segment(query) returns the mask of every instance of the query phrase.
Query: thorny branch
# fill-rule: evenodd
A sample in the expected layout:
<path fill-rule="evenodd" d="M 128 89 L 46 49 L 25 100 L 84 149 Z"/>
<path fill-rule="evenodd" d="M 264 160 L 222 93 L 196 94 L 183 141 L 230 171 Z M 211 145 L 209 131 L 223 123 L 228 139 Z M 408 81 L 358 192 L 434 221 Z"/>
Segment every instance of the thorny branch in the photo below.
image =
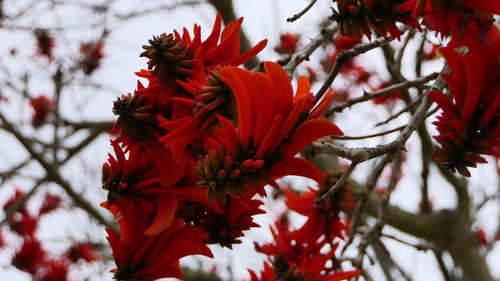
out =
<path fill-rule="evenodd" d="M 284 65 L 284 68 L 290 77 L 291 76 L 299 64 L 306 60 L 309 60 L 310 55 L 318 48 L 322 45 L 329 41 L 334 34 L 338 31 L 338 27 L 335 23 L 331 23 L 326 27 L 321 30 L 321 32 L 299 51 L 290 56 L 286 56 L 277 61 L 279 64 Z"/>

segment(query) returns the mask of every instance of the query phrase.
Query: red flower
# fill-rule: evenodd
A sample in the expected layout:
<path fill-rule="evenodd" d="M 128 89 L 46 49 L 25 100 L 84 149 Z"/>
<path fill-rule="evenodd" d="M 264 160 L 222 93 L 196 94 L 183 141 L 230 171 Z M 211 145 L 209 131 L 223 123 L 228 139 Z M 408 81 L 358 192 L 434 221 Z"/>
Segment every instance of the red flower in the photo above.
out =
<path fill-rule="evenodd" d="M 314 201 L 323 195 L 333 183 L 327 182 L 330 184 L 321 184 L 320 190 L 316 190 L 311 188 L 301 194 L 296 193 L 290 189 L 285 189 L 284 192 L 286 199 L 285 203 L 289 209 L 307 217 L 307 220 L 303 226 L 289 235 L 296 239 L 303 240 L 307 237 L 312 240 L 318 239 L 324 234 L 330 241 L 336 237 L 343 238 L 343 232 L 348 230 L 349 227 L 348 222 L 339 217 L 340 211 L 348 211 L 355 208 L 355 202 L 352 196 L 352 188 L 346 184 L 335 193 L 328 202 L 319 207 Z M 336 181 L 339 177 L 333 175 L 325 177 L 325 180 L 332 181 Z"/>
<path fill-rule="evenodd" d="M 68 281 L 69 264 L 64 260 L 51 260 L 51 261 L 44 263 L 42 267 L 39 270 L 34 280 L 37 281 Z"/>
<path fill-rule="evenodd" d="M 336 1 L 338 10 L 332 8 L 333 14 L 331 17 L 332 20 L 339 23 L 341 35 L 355 37 L 361 37 L 364 33 L 370 40 L 372 31 L 373 30 L 385 36 L 389 35 L 396 39 L 400 40 L 400 33 L 395 23 L 400 22 L 417 29 L 421 32 L 421 28 L 418 22 L 411 14 L 414 8 L 415 0 L 363 0 L 359 1 L 343 0 Z"/>
<path fill-rule="evenodd" d="M 55 39 L 49 35 L 47 31 L 42 29 L 37 29 L 34 31 L 35 35 L 37 47 L 37 50 L 35 55 L 40 56 L 45 56 L 48 60 L 49 62 L 53 60 L 53 56 L 52 52 L 55 45 Z"/>
<path fill-rule="evenodd" d="M 140 146 L 135 146 L 130 150 L 128 160 L 120 146 L 114 142 L 113 146 L 115 150 L 116 158 L 110 155 L 107 163 L 103 164 L 103 188 L 109 191 L 107 204 L 108 208 L 121 202 L 134 202 L 139 205 L 136 212 L 143 215 L 143 223 L 148 223 L 149 227 L 145 231 L 145 235 L 155 235 L 166 229 L 174 220 L 178 206 L 185 200 L 207 203 L 206 191 L 187 181 L 187 185 L 178 184 L 185 176 L 189 175 L 189 170 L 184 170 L 188 162 L 184 162 L 180 165 L 174 163 L 171 152 L 160 145 L 151 145 L 148 150 Z"/>
<path fill-rule="evenodd" d="M 80 260 L 84 260 L 85 262 L 89 263 L 100 260 L 102 258 L 101 257 L 94 247 L 89 243 L 85 242 L 77 242 L 70 246 L 65 255 L 72 263 L 76 263 Z"/>
<path fill-rule="evenodd" d="M 33 236 L 24 236 L 24 240 L 22 245 L 20 249 L 16 252 L 12 260 L 13 265 L 20 270 L 33 274 L 38 270 L 39 266 L 45 262 L 46 255 L 46 251 L 42 247 L 40 242 Z"/>
<path fill-rule="evenodd" d="M 217 98 L 220 85 L 217 77 L 212 77 L 212 70 L 219 66 L 242 64 L 254 56 L 266 46 L 268 40 L 263 40 L 246 52 L 240 55 L 240 47 L 239 28 L 243 19 L 228 24 L 221 33 L 221 13 L 216 18 L 212 32 L 205 41 L 201 41 L 201 28 L 195 24 L 193 39 L 185 28 L 182 36 L 176 31 L 170 35 L 163 34 L 149 41 L 150 45 L 142 47 L 146 50 L 140 55 L 149 58 L 148 67 L 151 71 L 142 70 L 138 75 L 149 79 L 149 86 L 145 88 L 139 83 L 138 90 L 132 95 L 123 96 L 115 102 L 113 112 L 119 116 L 117 126 L 122 129 L 122 135 L 117 140 L 127 145 L 150 140 L 166 134 L 165 130 L 157 126 L 157 118 L 161 118 L 162 126 L 172 132 L 180 129 L 174 142 L 170 142 L 166 139 L 162 140 L 173 148 L 175 160 L 179 163 L 181 155 L 184 151 L 184 147 L 195 138 L 204 134 L 195 134 L 196 128 L 206 130 L 212 124 L 215 118 L 216 107 L 224 109 L 231 103 Z M 189 137 L 183 137 L 178 134 L 185 134 L 186 130 L 190 132 Z M 193 124 L 201 117 L 204 121 Z M 182 84 L 185 90 L 177 85 Z"/>
<path fill-rule="evenodd" d="M 441 57 L 441 55 L 439 52 L 439 46 L 433 44 L 426 44 L 425 47 L 424 51 L 425 57 L 427 60 L 431 60 L 436 59 Z M 428 46 L 430 45 L 430 47 Z"/>
<path fill-rule="evenodd" d="M 282 68 L 278 64 L 270 62 L 264 62 L 265 74 L 259 72 L 255 73 L 234 67 L 225 67 L 218 71 L 222 79 L 232 91 L 236 101 L 238 114 L 236 126 L 224 117 L 219 116 L 220 128 L 216 128 L 215 137 L 204 158 L 200 160 L 195 170 L 202 180 L 198 184 L 208 188 L 211 200 L 216 195 L 219 200 L 224 200 L 224 194 L 240 195 L 246 192 L 249 186 L 262 192 L 261 187 L 266 183 L 275 185 L 274 179 L 287 175 L 299 175 L 322 181 L 322 176 L 318 169 L 311 163 L 305 160 L 294 157 L 302 148 L 316 139 L 328 135 L 339 135 L 343 132 L 334 124 L 326 120 L 319 119 L 333 97 L 332 92 L 328 93 L 320 104 L 313 108 L 313 96 L 310 92 L 310 84 L 306 77 L 299 78 L 296 93 L 294 97 L 290 79 Z"/>
<path fill-rule="evenodd" d="M 493 14 L 500 14 L 500 4 L 498 1 L 482 0 L 459 0 L 455 1 L 439 0 L 417 0 L 414 13 L 416 15 L 424 15 L 424 23 L 442 36 L 446 36 L 451 29 L 454 37 L 461 37 L 466 29 L 465 26 L 471 23 L 479 28 L 478 32 L 471 34 L 481 40 L 485 37 L 493 22 Z"/>
<path fill-rule="evenodd" d="M 168 228 L 156 235 L 146 235 L 144 234 L 149 227 L 148 223 L 144 221 L 142 215 L 137 210 L 139 206 L 130 201 L 117 201 L 117 208 L 110 206 L 110 210 L 114 211 L 116 215 L 120 217 L 119 221 L 121 234 L 117 234 L 108 228 L 108 240 L 112 249 L 117 268 L 113 271 L 117 280 L 122 281 L 130 281 L 135 280 L 152 281 L 157 279 L 171 277 L 182 278 L 182 274 L 179 267 L 179 259 L 186 256 L 199 254 L 212 257 L 211 253 L 204 243 L 208 238 L 207 234 L 199 227 L 188 226 L 179 218 L 174 218 Z"/>
<path fill-rule="evenodd" d="M 191 114 L 187 114 L 171 121 L 160 116 L 158 118 L 161 127 L 170 132 L 158 140 L 164 143 L 174 151 L 174 159 L 178 162 L 182 154 L 189 144 L 204 145 L 207 140 L 214 134 L 214 129 L 220 125 L 217 116 L 219 115 L 229 120 L 236 120 L 237 116 L 237 111 L 235 99 L 231 90 L 221 79 L 217 69 L 210 71 L 207 76 L 200 72 L 198 80 L 192 79 L 188 79 L 188 83 L 177 81 L 183 88 L 193 96 L 192 98 L 182 97 L 176 97 L 172 99 L 176 103 L 185 105 L 190 107 Z"/>
<path fill-rule="evenodd" d="M 467 167 L 476 167 L 477 163 L 483 163 L 487 162 L 479 155 L 492 155 L 500 158 L 500 119 L 499 115 L 500 97 L 500 78 L 496 75 L 490 75 L 498 72 L 500 68 L 499 60 L 500 38 L 496 29 L 489 33 L 496 38 L 493 42 L 492 47 L 477 45 L 470 45 L 471 50 L 463 56 L 450 47 L 440 49 L 451 70 L 451 75 L 441 74 L 447 83 L 452 95 L 452 100 L 442 93 L 434 92 L 429 93 L 429 97 L 436 102 L 443 111 L 435 123 L 440 135 L 433 137 L 440 143 L 440 147 L 435 147 L 434 153 L 437 162 L 441 162 L 448 168 L 457 171 L 465 176 L 471 176 Z"/>
<path fill-rule="evenodd" d="M 285 34 L 280 35 L 280 45 L 278 46 L 274 49 L 277 53 L 284 54 L 291 54 L 295 52 L 300 38 L 300 36 L 296 34 L 289 33 L 285 33 Z"/>
<path fill-rule="evenodd" d="M 475 233 L 476 237 L 478 241 L 481 245 L 487 245 L 488 243 L 487 235 L 484 229 L 480 228 L 482 229 L 478 229 Z"/>
<path fill-rule="evenodd" d="M 100 65 L 101 61 L 104 56 L 103 50 L 104 46 L 104 42 L 99 41 L 96 42 L 81 43 L 80 52 L 83 56 L 82 60 L 80 62 L 81 67 L 85 75 L 91 75 Z"/>
<path fill-rule="evenodd" d="M 292 280 L 313 281 L 333 281 L 344 280 L 358 276 L 361 272 L 358 270 L 343 272 L 335 272 L 335 267 L 325 265 L 333 258 L 337 244 L 328 248 L 328 243 L 327 239 L 317 239 L 313 238 L 304 240 L 295 240 L 290 238 L 290 231 L 287 223 L 282 223 L 278 221 L 271 230 L 274 242 L 260 246 L 256 245 L 256 250 L 267 255 L 270 263 L 264 263 L 264 270 L 260 278 L 252 271 L 250 271 L 252 281 Z"/>
<path fill-rule="evenodd" d="M 59 196 L 50 194 L 46 194 L 44 199 L 42 207 L 40 208 L 39 215 L 41 215 L 46 214 L 55 210 L 59 208 L 61 205 L 62 200 L 61 199 Z"/>
<path fill-rule="evenodd" d="M 201 37 L 201 27 L 195 24 L 193 30 L 194 35 L 191 37 L 188 31 L 184 27 L 182 37 L 178 32 L 174 30 L 174 34 L 163 34 L 150 40 L 148 45 L 143 46 L 145 51 L 140 55 L 148 58 L 148 69 L 152 71 L 152 75 L 157 77 L 167 85 L 171 85 L 177 79 L 185 81 L 187 77 L 191 77 L 195 71 L 201 69 L 210 70 L 217 66 L 232 65 L 240 65 L 253 57 L 263 49 L 267 43 L 267 40 L 263 40 L 246 52 L 240 55 L 240 46 L 239 29 L 242 23 L 243 17 L 237 20 L 228 24 L 221 33 L 222 14 L 218 13 L 211 33 L 206 40 L 202 42 Z"/>
<path fill-rule="evenodd" d="M 32 122 L 33 126 L 37 127 L 45 123 L 54 109 L 54 101 L 51 99 L 42 94 L 38 96 L 38 97 L 30 99 L 30 104 L 31 106 L 34 110 L 35 111 L 32 118 Z"/>

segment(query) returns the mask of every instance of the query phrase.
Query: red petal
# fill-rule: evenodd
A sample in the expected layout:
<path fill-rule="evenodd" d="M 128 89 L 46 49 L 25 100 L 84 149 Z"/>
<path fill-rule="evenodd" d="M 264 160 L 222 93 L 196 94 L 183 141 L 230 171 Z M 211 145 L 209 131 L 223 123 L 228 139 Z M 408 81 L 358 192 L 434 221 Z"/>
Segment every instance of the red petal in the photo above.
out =
<path fill-rule="evenodd" d="M 173 195 L 165 194 L 157 197 L 157 213 L 154 222 L 145 230 L 144 234 L 150 236 L 158 234 L 169 226 L 172 222 L 174 217 L 175 217 L 175 213 L 177 209 L 177 199 Z"/>
<path fill-rule="evenodd" d="M 290 159 L 281 160 L 276 163 L 270 168 L 269 172 L 271 176 L 275 176 L 280 177 L 288 175 L 294 175 L 306 177 L 314 180 L 320 183 L 323 181 L 323 175 L 316 166 L 310 162 L 303 159 L 297 158 L 292 158 Z"/>
<path fill-rule="evenodd" d="M 288 158 L 293 157 L 297 153 L 304 147 L 310 143 L 318 138 L 330 135 L 343 135 L 343 132 L 334 124 L 329 121 L 320 119 L 314 119 L 310 120 L 307 120 L 294 130 L 290 136 L 290 144 L 285 145 L 281 153 L 281 158 Z"/>

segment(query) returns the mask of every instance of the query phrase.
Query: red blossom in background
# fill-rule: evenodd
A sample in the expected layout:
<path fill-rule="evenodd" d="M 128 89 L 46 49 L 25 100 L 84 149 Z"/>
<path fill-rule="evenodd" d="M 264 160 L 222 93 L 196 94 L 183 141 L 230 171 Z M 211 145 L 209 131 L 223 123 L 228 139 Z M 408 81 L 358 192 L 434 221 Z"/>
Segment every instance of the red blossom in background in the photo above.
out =
<path fill-rule="evenodd" d="M 61 207 L 62 200 L 59 196 L 50 194 L 47 193 L 45 196 L 42 207 L 41 207 L 39 216 L 40 215 L 43 215 L 51 212 Z"/>
<path fill-rule="evenodd" d="M 42 94 L 30 100 L 30 104 L 34 111 L 33 117 L 32 118 L 32 122 L 33 126 L 37 127 L 43 125 L 47 120 L 50 116 L 54 109 L 54 101 L 43 94 Z"/>
<path fill-rule="evenodd" d="M 291 54 L 296 52 L 298 41 L 299 43 L 300 37 L 300 36 L 296 34 L 290 33 L 285 33 L 281 35 L 280 36 L 280 44 L 273 49 L 278 53 L 281 54 Z"/>
<path fill-rule="evenodd" d="M 104 56 L 104 51 L 103 53 L 104 46 L 104 42 L 99 41 L 96 42 L 81 43 L 80 48 L 80 52 L 83 57 L 80 62 L 80 65 L 85 75 L 91 75 L 95 70 L 99 68 L 101 60 Z"/>
<path fill-rule="evenodd" d="M 256 245 L 256 250 L 268 256 L 268 262 L 264 262 L 264 270 L 259 278 L 255 272 L 250 271 L 251 281 L 293 280 L 314 281 L 333 281 L 344 280 L 358 276 L 361 272 L 358 270 L 351 271 L 337 272 L 335 266 L 328 266 L 325 264 L 333 258 L 337 245 L 329 243 L 328 239 L 309 236 L 292 237 L 292 233 L 286 221 L 277 221 L 271 230 L 273 237 L 273 242 L 262 245 Z"/>
<path fill-rule="evenodd" d="M 101 260 L 101 256 L 95 248 L 90 243 L 86 242 L 76 242 L 70 246 L 65 255 L 68 259 L 70 261 L 74 263 L 76 263 L 81 260 L 82 260 L 89 263 Z"/>
<path fill-rule="evenodd" d="M 49 62 L 53 60 L 53 49 L 55 46 L 55 39 L 49 35 L 48 30 L 38 29 L 34 32 L 36 40 L 36 45 L 37 49 L 35 55 L 38 56 L 42 57 L 46 57 Z"/>
<path fill-rule="evenodd" d="M 41 263 L 42 265 L 45 261 L 47 253 L 42 247 L 40 241 L 33 237 L 26 236 L 21 247 L 15 254 L 12 260 L 12 264 L 18 269 L 29 273 L 34 274 L 38 271 Z"/>

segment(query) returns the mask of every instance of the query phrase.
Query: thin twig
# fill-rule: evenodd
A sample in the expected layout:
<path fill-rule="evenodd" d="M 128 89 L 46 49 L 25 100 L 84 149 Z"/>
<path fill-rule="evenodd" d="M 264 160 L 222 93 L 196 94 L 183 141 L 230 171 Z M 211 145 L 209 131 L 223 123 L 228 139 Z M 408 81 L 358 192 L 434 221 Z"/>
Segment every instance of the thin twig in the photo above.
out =
<path fill-rule="evenodd" d="M 374 147 L 349 148 L 328 143 L 324 142 L 314 143 L 310 146 L 310 148 L 313 154 L 323 153 L 327 153 L 336 155 L 340 157 L 348 159 L 358 164 L 375 158 L 380 156 L 398 151 L 400 148 L 395 145 L 378 145 Z"/>
<path fill-rule="evenodd" d="M 442 253 L 439 252 L 435 250 L 433 250 L 433 252 L 435 256 L 441 271 L 443 275 L 444 280 L 447 281 L 451 281 L 453 280 L 448 269 L 447 268 L 442 257 Z"/>
<path fill-rule="evenodd" d="M 388 238 L 405 245 L 410 246 L 414 248 L 419 251 L 423 251 L 432 250 L 435 248 L 433 246 L 425 244 L 414 244 L 407 241 L 401 239 L 395 236 L 388 234 L 382 233 L 381 236 L 384 237 Z"/>
<path fill-rule="evenodd" d="M 356 45 L 351 49 L 342 51 L 337 55 L 335 63 L 322 86 L 318 91 L 315 96 L 315 104 L 319 101 L 330 87 L 333 82 L 339 73 L 342 67 L 352 58 L 376 48 L 387 44 L 393 40 L 391 37 L 384 38 L 382 37 L 370 42 Z"/>
<path fill-rule="evenodd" d="M 367 135 L 359 136 L 331 136 L 332 139 L 339 140 L 357 140 L 370 138 L 382 136 L 396 132 L 400 131 L 405 128 L 405 125 L 403 125 L 389 130 Z"/>
<path fill-rule="evenodd" d="M 277 61 L 279 64 L 284 65 L 284 69 L 290 77 L 291 76 L 299 64 L 306 60 L 309 60 L 310 55 L 318 48 L 322 45 L 329 41 L 334 34 L 338 31 L 338 27 L 335 23 L 331 23 L 326 27 L 321 30 L 321 32 L 299 51 L 290 56 L 287 56 Z"/>
<path fill-rule="evenodd" d="M 323 205 L 340 187 L 344 185 L 345 181 L 349 178 L 350 175 L 354 170 L 358 163 L 354 162 L 352 162 L 348 168 L 343 174 L 340 178 L 333 186 L 329 188 L 329 190 L 315 201 L 316 205 Z"/>
<path fill-rule="evenodd" d="M 408 104 L 402 109 L 388 117 L 386 120 L 379 122 L 375 124 L 375 127 L 383 125 L 388 123 L 393 120 L 397 118 L 404 113 L 410 111 L 412 111 L 417 104 L 419 104 L 424 96 L 425 95 L 420 95 L 418 98 Z"/>
<path fill-rule="evenodd" d="M 106 219 L 94 208 L 92 204 L 85 199 L 72 188 L 71 184 L 64 179 L 59 172 L 57 168 L 57 164 L 54 165 L 46 161 L 42 155 L 35 151 L 31 145 L 26 139 L 0 112 L 0 119 L 3 123 L 3 125 L 6 129 L 8 131 L 13 134 L 16 138 L 25 148 L 36 161 L 46 170 L 47 176 L 50 180 L 60 185 L 73 200 L 77 206 L 85 210 L 88 214 L 96 219 L 100 223 L 105 226 L 114 230 L 117 230 L 117 226 Z"/>
<path fill-rule="evenodd" d="M 294 17 L 287 18 L 287 22 L 293 22 L 300 18 L 301 17 L 311 9 L 313 5 L 318 1 L 316 0 L 312 0 L 303 10 L 293 16 Z"/>
<path fill-rule="evenodd" d="M 329 109 L 325 115 L 328 119 L 334 112 L 340 112 L 346 108 L 350 107 L 355 104 L 366 101 L 398 91 L 405 90 L 412 87 L 416 87 L 420 86 L 424 83 L 428 82 L 437 78 L 439 74 L 437 73 L 433 73 L 426 76 L 420 77 L 414 80 L 404 82 L 392 85 L 383 89 L 373 92 L 369 94 L 365 94 L 362 96 L 357 98 L 351 99 L 339 105 L 334 106 Z"/>

